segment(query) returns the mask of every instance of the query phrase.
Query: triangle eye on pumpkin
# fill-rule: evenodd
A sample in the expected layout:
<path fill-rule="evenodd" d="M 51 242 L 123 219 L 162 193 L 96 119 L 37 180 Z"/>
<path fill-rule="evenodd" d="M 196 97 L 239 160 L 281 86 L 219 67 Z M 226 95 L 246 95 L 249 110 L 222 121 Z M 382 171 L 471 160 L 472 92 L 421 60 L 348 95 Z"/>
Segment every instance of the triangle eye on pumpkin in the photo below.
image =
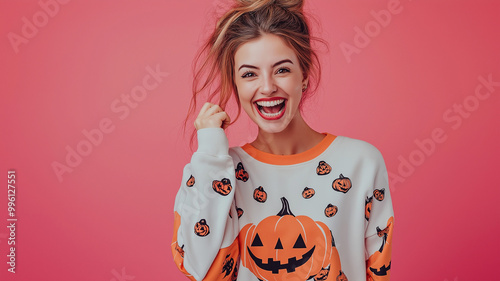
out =
<path fill-rule="evenodd" d="M 293 247 L 294 248 L 306 248 L 306 246 L 301 234 L 299 234 L 299 236 L 296 241 Z"/>
<path fill-rule="evenodd" d="M 251 245 L 252 246 L 263 246 L 262 242 L 258 234 L 257 233 Z"/>
<path fill-rule="evenodd" d="M 280 238 L 278 238 L 278 240 L 274 249 L 283 249 L 283 248 Z"/>

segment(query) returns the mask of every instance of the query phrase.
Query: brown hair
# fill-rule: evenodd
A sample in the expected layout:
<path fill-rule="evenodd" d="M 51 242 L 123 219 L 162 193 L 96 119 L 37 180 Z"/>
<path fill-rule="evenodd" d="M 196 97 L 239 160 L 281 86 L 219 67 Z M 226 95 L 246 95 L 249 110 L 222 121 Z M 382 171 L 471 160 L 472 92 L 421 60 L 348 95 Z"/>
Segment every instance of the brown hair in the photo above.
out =
<path fill-rule="evenodd" d="M 266 33 L 276 35 L 282 38 L 296 53 L 302 72 L 311 78 L 306 93 L 316 90 L 319 83 L 321 71 L 318 58 L 311 46 L 311 38 L 323 42 L 317 38 L 312 38 L 306 17 L 303 11 L 304 0 L 235 0 L 235 4 L 217 22 L 215 29 L 197 55 L 194 62 L 194 77 L 192 89 L 193 93 L 187 119 L 196 109 L 196 102 L 199 94 L 204 91 L 209 91 L 207 100 L 217 103 L 224 110 L 233 92 L 236 96 L 236 102 L 238 106 L 237 116 L 232 120 L 233 124 L 241 113 L 241 107 L 234 82 L 234 57 L 237 50 L 241 45 Z M 217 97 L 218 101 L 212 101 Z"/>

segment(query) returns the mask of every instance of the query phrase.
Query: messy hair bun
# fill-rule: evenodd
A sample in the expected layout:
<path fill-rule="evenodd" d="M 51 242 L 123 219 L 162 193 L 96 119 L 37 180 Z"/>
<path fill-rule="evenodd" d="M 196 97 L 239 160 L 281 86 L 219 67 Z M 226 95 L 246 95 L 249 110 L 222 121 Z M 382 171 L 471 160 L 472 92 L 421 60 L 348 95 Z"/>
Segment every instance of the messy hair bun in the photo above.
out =
<path fill-rule="evenodd" d="M 300 0 L 265 0 L 261 1 L 249 0 L 236 0 L 236 2 L 238 2 L 240 6 L 250 6 L 256 4 L 273 5 L 271 4 L 277 5 L 285 9 L 289 9 L 291 11 L 302 11 L 303 5 L 304 5 L 304 1 Z"/>
<path fill-rule="evenodd" d="M 308 93 L 315 90 L 319 81 L 320 69 L 318 58 L 311 46 L 311 37 L 308 22 L 303 12 L 304 0 L 233 0 L 233 6 L 218 19 L 215 28 L 195 59 L 195 72 L 193 84 L 193 95 L 190 110 L 188 116 L 196 110 L 196 101 L 199 94 L 209 89 L 208 100 L 218 103 L 224 110 L 233 92 L 236 96 L 236 101 L 238 105 L 238 112 L 236 118 L 232 118 L 235 122 L 241 111 L 241 106 L 237 96 L 237 90 L 234 83 L 234 57 L 237 50 L 242 44 L 258 38 L 264 34 L 274 34 L 283 39 L 296 53 L 303 75 L 310 77 L 309 84 L 303 97 L 307 97 Z"/>

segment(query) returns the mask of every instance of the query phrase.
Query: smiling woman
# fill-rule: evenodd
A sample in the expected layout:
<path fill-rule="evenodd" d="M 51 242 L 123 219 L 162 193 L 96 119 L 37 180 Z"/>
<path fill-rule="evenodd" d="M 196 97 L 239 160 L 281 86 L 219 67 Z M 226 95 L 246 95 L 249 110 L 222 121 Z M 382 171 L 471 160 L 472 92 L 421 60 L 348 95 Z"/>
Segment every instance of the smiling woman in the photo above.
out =
<path fill-rule="evenodd" d="M 311 38 L 306 18 L 303 12 L 303 0 L 239 0 L 218 22 L 214 31 L 197 58 L 203 59 L 195 76 L 191 114 L 201 92 L 216 88 L 208 97 L 218 99 L 218 104 L 206 102 L 201 108 L 194 123 L 198 140 L 198 148 L 185 168 L 181 187 L 176 197 L 174 209 L 175 217 L 172 251 L 175 263 L 191 280 L 348 280 L 389 280 L 391 272 L 393 213 L 386 168 L 380 152 L 374 147 L 363 141 L 315 131 L 302 119 L 301 104 L 317 85 L 320 70 L 318 60 L 311 46 Z M 232 95 L 259 129 L 254 141 L 243 146 L 229 148 L 224 130 L 233 123 L 224 109 Z"/>

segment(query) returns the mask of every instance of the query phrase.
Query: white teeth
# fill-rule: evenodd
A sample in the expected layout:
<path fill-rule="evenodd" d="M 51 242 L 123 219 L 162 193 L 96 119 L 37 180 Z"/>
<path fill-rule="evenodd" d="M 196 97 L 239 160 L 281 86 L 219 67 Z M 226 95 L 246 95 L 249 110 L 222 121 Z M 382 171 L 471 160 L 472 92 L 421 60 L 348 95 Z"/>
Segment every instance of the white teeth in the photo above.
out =
<path fill-rule="evenodd" d="M 266 101 L 256 101 L 257 105 L 264 107 L 272 107 L 280 104 L 284 102 L 286 100 L 282 99 L 278 99 L 280 100 Z"/>
<path fill-rule="evenodd" d="M 262 111 L 260 111 L 263 115 L 269 118 L 275 117 L 281 114 L 284 109 L 282 108 L 279 112 L 273 113 L 266 113 Z"/>

